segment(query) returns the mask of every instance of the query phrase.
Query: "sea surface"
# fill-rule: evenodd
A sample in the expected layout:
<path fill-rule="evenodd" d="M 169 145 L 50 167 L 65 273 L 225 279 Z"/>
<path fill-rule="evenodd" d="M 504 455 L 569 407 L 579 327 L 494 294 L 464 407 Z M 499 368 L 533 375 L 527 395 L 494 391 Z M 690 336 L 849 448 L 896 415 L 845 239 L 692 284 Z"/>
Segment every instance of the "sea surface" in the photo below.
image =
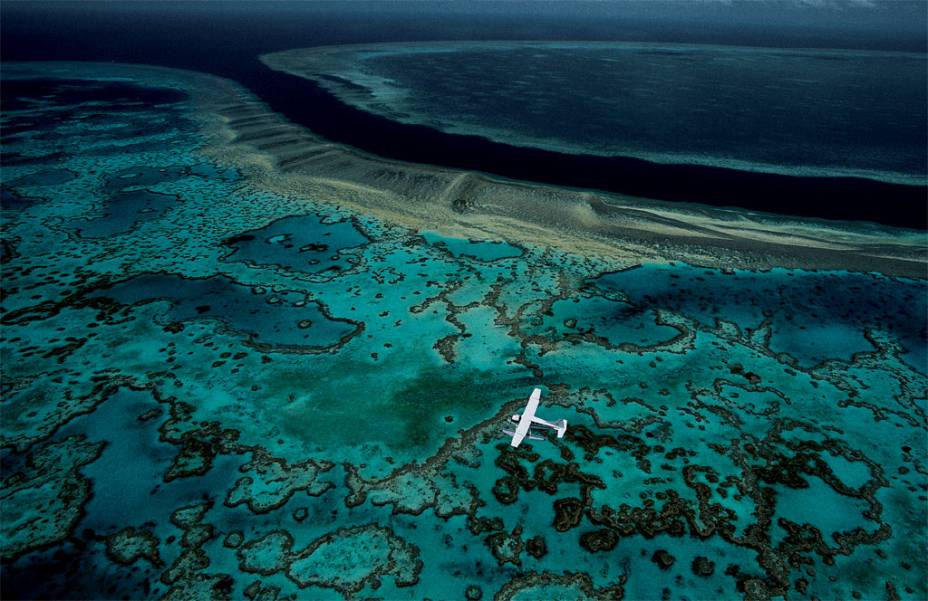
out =
<path fill-rule="evenodd" d="M 480 135 L 498 142 L 568 153 L 634 157 L 661 163 L 693 164 L 805 176 L 857 176 L 898 183 L 925 185 L 928 159 L 925 142 L 928 80 L 925 54 L 859 50 L 791 49 L 658 43 L 480 42 L 440 42 L 371 46 L 337 52 L 338 60 L 319 64 L 319 82 L 347 103 L 398 121 L 428 126 L 449 133 Z"/>
<path fill-rule="evenodd" d="M 148 70 L 114 72 L 76 64 L 5 68 L 2 90 L 2 392 L 0 538 L 5 598 L 467 598 L 639 598 L 928 598 L 926 424 L 926 282 L 863 273 L 718 270 L 676 263 L 623 269 L 606 261 L 502 240 L 468 240 L 401 228 L 303 196 L 268 193 L 231 164 L 209 159 L 184 79 Z M 569 421 L 568 435 L 511 447 L 502 429 L 536 385 L 544 389 L 540 416 Z"/>
<path fill-rule="evenodd" d="M 692 202 L 804 217 L 864 221 L 922 230 L 928 222 L 923 154 L 920 176 L 908 167 L 889 164 L 899 151 L 885 146 L 886 133 L 876 131 L 848 143 L 848 132 L 831 128 L 820 137 L 803 114 L 789 120 L 772 113 L 782 128 L 765 127 L 775 144 L 756 144 L 750 153 L 803 153 L 811 158 L 808 168 L 798 169 L 795 161 L 778 166 L 766 158 L 693 148 L 693 140 L 679 136 L 686 155 L 666 156 L 666 141 L 680 124 L 676 114 L 692 116 L 701 103 L 674 89 L 652 97 L 656 102 L 681 101 L 669 118 L 645 135 L 661 141 L 656 150 L 634 144 L 629 152 L 654 159 L 582 154 L 561 139 L 547 139 L 558 122 L 582 126 L 589 103 L 597 120 L 605 123 L 628 118 L 608 113 L 592 93 L 588 99 L 554 85 L 531 93 L 544 95 L 561 94 L 544 140 L 531 140 L 523 127 L 500 143 L 499 121 L 485 117 L 465 128 L 480 135 L 463 135 L 395 120 L 342 101 L 315 82 L 266 68 L 258 56 L 291 49 L 330 45 L 447 40 L 562 40 L 566 34 L 581 40 L 626 40 L 640 45 L 713 48 L 724 43 L 738 53 L 745 45 L 768 49 L 776 63 L 791 54 L 856 56 L 873 51 L 882 56 L 925 56 L 926 31 L 918 26 L 928 15 L 924 2 L 896 2 L 878 11 L 817 11 L 804 3 L 727 5 L 702 4 L 715 18 L 687 22 L 672 1 L 664 7 L 674 18 L 656 20 L 649 13 L 631 18 L 610 14 L 609 3 L 589 2 L 579 14 L 574 3 L 502 3 L 503 11 L 472 9 L 494 5 L 441 3 L 244 2 L 228 0 L 220 12 L 209 1 L 108 3 L 90 5 L 76 1 L 7 0 L 0 24 L 3 61 L 92 61 L 149 64 L 215 74 L 241 83 L 276 112 L 321 136 L 388 159 L 431 164 L 568 187 L 587 188 L 653 199 Z M 886 86 L 880 80 L 883 68 L 863 74 L 865 101 L 855 107 L 840 99 L 836 116 L 823 116 L 825 125 L 841 121 L 849 111 L 904 102 L 895 66 L 888 67 Z M 853 87 L 845 60 L 799 60 L 817 78 L 831 68 L 842 75 L 836 90 Z M 719 124 L 717 138 L 743 148 L 744 133 L 730 132 L 731 117 L 717 112 L 706 124 Z M 557 75 L 584 89 L 617 77 L 583 75 L 562 67 Z M 824 160 L 807 148 L 777 148 L 796 126 L 804 146 L 825 147 Z M 790 93 L 809 85 L 786 84 L 769 105 L 799 106 Z M 924 104 L 914 101 L 902 117 L 911 128 L 924 118 Z M 730 20 L 732 13 L 751 6 L 767 14 L 761 21 Z M 924 67 L 901 85 L 914 87 L 915 98 L 925 99 Z M 474 103 L 467 89 L 459 89 L 446 104 L 460 112 L 463 99 Z M 509 80 L 496 82 L 508 103 L 521 92 Z M 738 106 L 737 100 L 721 100 L 722 105 L 766 117 L 761 106 Z M 750 84 L 751 74 L 731 68 L 720 71 Z M 725 90 L 698 84 L 693 90 L 716 97 Z M 753 65 L 778 77 L 785 72 L 775 65 Z M 771 99 L 763 89 L 747 90 L 745 97 Z M 483 65 L 492 81 L 501 79 L 494 65 Z M 533 104 L 539 99 L 516 97 L 518 105 Z M 855 16 L 863 20 L 848 28 L 840 24 Z M 449 82 L 460 87 L 461 77 L 448 73 Z M 831 160 L 846 147 L 846 161 Z M 810 79 L 797 73 L 784 73 L 790 79 Z M 670 67 L 680 62 L 672 56 L 662 63 Z M 562 153 L 523 144 L 565 149 Z M 865 177 L 832 177 L 838 172 Z M 677 68 L 683 78 L 689 77 L 687 68 Z M 810 17 L 828 15 L 826 23 Z M 835 104 L 820 96 L 823 106 Z"/>

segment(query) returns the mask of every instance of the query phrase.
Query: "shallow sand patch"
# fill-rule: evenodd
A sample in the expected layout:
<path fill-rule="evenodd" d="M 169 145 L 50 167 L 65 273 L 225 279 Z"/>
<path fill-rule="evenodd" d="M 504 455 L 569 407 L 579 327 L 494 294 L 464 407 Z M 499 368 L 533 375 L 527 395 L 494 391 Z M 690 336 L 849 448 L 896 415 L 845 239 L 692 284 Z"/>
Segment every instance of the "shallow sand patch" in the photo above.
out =
<path fill-rule="evenodd" d="M 415 229 L 428 229 L 447 236 L 499 239 L 519 244 L 537 244 L 629 264 L 678 261 L 725 268 L 766 268 L 844 269 L 920 278 L 928 276 L 928 242 L 925 233 L 864 223 L 789 218 L 770 214 L 616 195 L 509 180 L 485 174 L 382 159 L 326 140 L 276 114 L 236 82 L 205 74 L 150 66 L 89 63 L 9 63 L 3 77 L 33 77 L 48 74 L 136 79 L 147 78 L 188 91 L 206 140 L 202 151 L 217 161 L 237 168 L 256 186 L 291 198 L 296 204 L 306 199 L 339 205 Z"/>

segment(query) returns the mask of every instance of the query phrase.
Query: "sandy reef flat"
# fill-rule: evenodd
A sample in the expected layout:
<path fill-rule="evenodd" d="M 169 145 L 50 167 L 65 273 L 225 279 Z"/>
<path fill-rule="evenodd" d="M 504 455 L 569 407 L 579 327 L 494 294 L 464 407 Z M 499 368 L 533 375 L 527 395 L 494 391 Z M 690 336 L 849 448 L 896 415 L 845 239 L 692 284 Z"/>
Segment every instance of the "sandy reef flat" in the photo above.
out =
<path fill-rule="evenodd" d="M 319 201 L 352 208 L 414 229 L 433 229 L 450 236 L 552 246 L 561 250 L 597 256 L 629 266 L 642 263 L 679 261 L 708 267 L 762 269 L 777 267 L 809 269 L 843 269 L 919 278 L 928 276 L 928 237 L 924 232 L 867 224 L 791 218 L 736 209 L 724 209 L 559 188 L 422 165 L 383 160 L 348 147 L 332 143 L 283 119 L 238 85 L 222 78 L 173 70 L 172 76 L 184 80 L 206 135 L 205 154 L 243 170 L 252 184 L 282 195 Z M 8 77 L 16 77 L 16 69 L 7 67 Z M 118 74 L 120 67 L 112 64 L 108 69 Z"/>
<path fill-rule="evenodd" d="M 385 161 L 327 142 L 281 119 L 235 83 L 207 75 L 144 66 L 84 63 L 34 63 L 3 66 L 0 342 L 0 462 L 0 546 L 5 598 L 458 599 L 856 598 L 925 599 L 928 358 L 924 234 L 866 225 L 809 222 L 558 189 L 450 170 Z M 513 450 L 502 431 L 536 385 L 544 390 L 541 415 L 570 423 L 566 437 L 527 442 Z"/>
<path fill-rule="evenodd" d="M 635 262 L 680 261 L 719 267 L 767 268 L 777 266 L 813 269 L 845 269 L 924 277 L 928 247 L 924 233 L 850 223 L 794 219 L 733 209 L 729 210 L 568 189 L 511 181 L 482 174 L 379 160 L 348 147 L 329 144 L 301 128 L 286 124 L 252 103 L 234 114 L 227 113 L 223 136 L 242 152 L 241 161 L 251 152 L 257 171 L 274 168 L 273 182 L 266 183 L 280 193 L 291 189 L 324 198 L 337 197 L 339 201 L 415 227 L 435 223 L 449 234 L 495 238 L 541 244 Z M 331 55 L 345 56 L 344 47 L 287 51 L 261 57 L 269 66 L 303 77 L 315 77 L 317 61 L 328 64 Z"/>

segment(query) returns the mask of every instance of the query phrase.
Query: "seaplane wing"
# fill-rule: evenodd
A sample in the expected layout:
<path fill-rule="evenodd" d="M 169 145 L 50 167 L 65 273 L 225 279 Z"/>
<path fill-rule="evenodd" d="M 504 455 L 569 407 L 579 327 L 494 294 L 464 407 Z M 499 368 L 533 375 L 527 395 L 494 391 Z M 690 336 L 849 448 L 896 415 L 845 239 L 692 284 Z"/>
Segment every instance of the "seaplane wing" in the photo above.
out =
<path fill-rule="evenodd" d="M 538 428 L 543 427 L 555 430 L 558 438 L 563 438 L 567 429 L 567 421 L 563 419 L 553 422 L 548 421 L 540 418 L 535 415 L 540 402 L 541 393 L 541 389 L 535 388 L 529 398 L 527 404 L 523 413 L 512 416 L 512 421 L 517 423 L 514 431 L 503 431 L 512 436 L 511 447 L 518 447 L 526 437 L 536 440 L 543 439 L 540 437 L 531 435 L 531 428 L 534 427 Z"/>
<path fill-rule="evenodd" d="M 535 416 L 540 400 L 541 390 L 535 387 L 529 399 L 525 409 L 520 416 L 513 416 L 514 419 L 518 418 L 518 424 L 513 434 L 511 446 L 518 447 L 529 432 Z"/>

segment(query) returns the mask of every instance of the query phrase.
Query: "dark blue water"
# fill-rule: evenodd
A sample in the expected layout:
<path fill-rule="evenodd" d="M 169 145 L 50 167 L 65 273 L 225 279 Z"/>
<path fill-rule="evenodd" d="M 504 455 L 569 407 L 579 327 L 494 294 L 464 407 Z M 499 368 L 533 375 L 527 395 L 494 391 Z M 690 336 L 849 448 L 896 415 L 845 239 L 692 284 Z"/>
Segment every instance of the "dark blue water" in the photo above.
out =
<path fill-rule="evenodd" d="M 209 2 L 98 4 L 4 2 L 0 53 L 4 60 L 91 60 L 153 64 L 213 73 L 241 82 L 279 113 L 325 137 L 384 157 L 493 173 L 511 178 L 610 191 L 665 200 L 681 200 L 803 216 L 870 221 L 919 229 L 928 223 L 924 186 L 908 186 L 855 178 L 810 178 L 697 165 L 667 165 L 639 159 L 591 156 L 512 146 L 476 136 L 451 135 L 429 127 L 403 124 L 348 106 L 312 82 L 269 70 L 257 58 L 259 54 L 301 47 L 349 43 L 429 40 L 558 39 L 700 43 L 795 48 L 813 47 L 925 52 L 926 38 L 923 26 L 928 7 L 922 2 L 898 2 L 881 11 L 815 10 L 799 7 L 690 7 L 682 12 L 676 2 L 665 3 L 659 16 L 642 4 L 619 9 L 600 3 L 534 5 L 520 3 L 474 7 L 439 3 L 375 4 L 223 3 L 222 9 Z"/>
<path fill-rule="evenodd" d="M 699 45 L 601 44 L 436 44 L 424 46 L 391 45 L 380 51 L 351 53 L 351 69 L 345 77 L 370 88 L 374 94 L 354 101 L 362 108 L 407 122 L 426 124 L 448 132 L 479 134 L 501 142 L 583 154 L 628 155 L 669 163 L 692 163 L 774 172 L 814 175 L 855 175 L 905 183 L 924 183 L 926 174 L 926 85 L 926 56 L 914 53 L 766 49 Z M 370 80 L 351 77 L 355 69 Z"/>

